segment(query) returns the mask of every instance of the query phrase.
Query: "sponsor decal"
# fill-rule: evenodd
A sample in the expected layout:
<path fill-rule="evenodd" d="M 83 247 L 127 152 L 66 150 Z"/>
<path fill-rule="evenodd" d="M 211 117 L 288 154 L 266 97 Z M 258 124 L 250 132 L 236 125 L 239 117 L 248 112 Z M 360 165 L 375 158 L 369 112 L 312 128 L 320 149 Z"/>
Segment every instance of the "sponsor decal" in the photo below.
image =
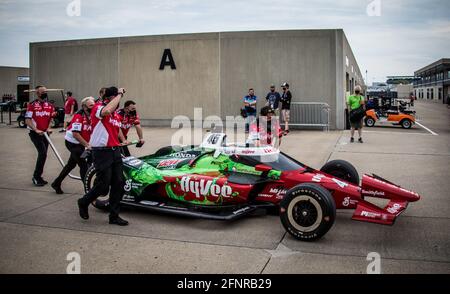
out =
<path fill-rule="evenodd" d="M 187 158 L 194 158 L 198 155 L 194 154 L 193 154 L 185 152 L 177 152 L 169 155 L 170 157 Z"/>
<path fill-rule="evenodd" d="M 231 187 L 226 184 L 222 186 L 216 184 L 211 180 L 207 180 L 203 179 L 199 180 L 192 179 L 188 177 L 182 177 L 180 184 L 181 190 L 184 192 L 189 192 L 193 194 L 198 198 L 201 198 L 201 196 L 206 196 L 210 195 L 216 197 L 222 196 L 227 198 L 231 197 L 233 192 Z"/>
<path fill-rule="evenodd" d="M 372 196 L 376 197 L 377 196 L 385 196 L 385 192 L 383 191 L 366 190 L 363 189 L 362 192 L 363 194 Z"/>
<path fill-rule="evenodd" d="M 122 199 L 122 200 L 127 201 L 134 201 L 135 199 L 135 197 L 131 195 L 125 194 Z"/>
<path fill-rule="evenodd" d="M 234 215 L 241 214 L 250 209 L 250 207 L 246 206 L 248 207 L 244 207 L 235 211 L 233 211 L 233 213 Z"/>
<path fill-rule="evenodd" d="M 340 188 L 344 188 L 348 186 L 348 184 L 335 178 L 332 178 L 332 179 Z"/>
<path fill-rule="evenodd" d="M 142 184 L 140 183 L 134 183 L 131 179 L 127 179 L 129 180 L 126 180 L 124 187 L 124 191 L 127 192 L 131 191 L 133 189 L 138 189 L 142 187 Z"/>
<path fill-rule="evenodd" d="M 135 168 L 142 166 L 144 162 L 141 160 L 131 156 L 129 157 L 124 159 L 123 162 L 133 167 L 137 167 Z"/>
<path fill-rule="evenodd" d="M 112 124 L 112 125 L 120 128 L 122 126 L 121 122 L 116 119 L 112 117 L 109 118 L 109 123 Z"/>
<path fill-rule="evenodd" d="M 319 183 L 323 180 L 321 179 L 325 177 L 323 174 L 316 174 L 312 177 L 312 181 Z"/>
<path fill-rule="evenodd" d="M 362 216 L 375 219 L 381 217 L 381 214 L 379 213 L 370 212 L 366 211 L 362 211 L 361 213 L 361 217 Z"/>
<path fill-rule="evenodd" d="M 274 196 L 270 194 L 266 194 L 262 193 L 257 195 L 259 196 L 257 197 L 264 198 L 270 198 Z"/>
<path fill-rule="evenodd" d="M 345 197 L 343 202 L 342 203 L 343 206 L 346 207 L 350 205 L 350 197 Z"/>
<path fill-rule="evenodd" d="M 184 160 L 182 159 L 166 159 L 168 160 L 163 160 L 158 163 L 157 168 L 175 168 L 178 163 Z"/>
<path fill-rule="evenodd" d="M 393 206 L 388 208 L 387 211 L 392 214 L 397 214 L 400 210 L 403 207 L 399 204 L 397 203 L 396 202 Z"/>
<path fill-rule="evenodd" d="M 281 196 L 286 194 L 287 193 L 287 189 L 285 189 L 282 187 L 277 187 L 275 188 L 271 188 L 269 192 L 270 193 L 277 194 L 275 195 Z"/>

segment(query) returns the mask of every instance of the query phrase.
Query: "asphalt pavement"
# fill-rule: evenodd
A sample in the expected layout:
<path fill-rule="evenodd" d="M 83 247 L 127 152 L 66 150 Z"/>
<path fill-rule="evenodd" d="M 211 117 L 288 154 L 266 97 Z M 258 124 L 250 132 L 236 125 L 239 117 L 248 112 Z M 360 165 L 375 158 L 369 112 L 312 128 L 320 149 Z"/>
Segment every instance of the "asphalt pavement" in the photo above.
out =
<path fill-rule="evenodd" d="M 131 222 L 128 227 L 110 226 L 105 213 L 91 208 L 89 222 L 79 219 L 76 202 L 83 192 L 81 182 L 67 178 L 63 184 L 64 195 L 56 195 L 49 186 L 33 187 L 31 180 L 36 154 L 26 130 L 0 123 L 0 273 L 66 273 L 68 253 L 77 252 L 81 256 L 81 273 L 328 273 L 366 273 L 368 264 L 367 255 L 374 251 L 381 256 L 381 273 L 450 273 L 450 110 L 444 105 L 438 103 L 418 101 L 415 106 L 421 121 L 410 130 L 389 126 L 364 129 L 364 144 L 349 142 L 349 131 L 292 131 L 283 141 L 281 149 L 288 154 L 306 164 L 318 168 L 330 159 L 345 159 L 354 164 L 360 174 L 375 173 L 393 182 L 419 193 L 422 197 L 419 202 L 411 203 L 404 214 L 400 216 L 392 227 L 351 221 L 351 211 L 339 211 L 335 224 L 325 237 L 313 243 L 297 241 L 285 232 L 278 217 L 273 215 L 248 217 L 234 222 L 225 222 L 183 218 L 134 210 L 124 210 L 122 216 Z M 160 147 L 168 145 L 175 130 L 168 128 L 144 128 L 146 143 L 142 149 L 130 148 L 135 156 L 153 153 Z M 61 168 L 50 149 L 44 176 L 49 182 L 56 177 Z M 64 147 L 63 134 L 55 132 L 51 137 L 65 159 L 68 154 Z"/>

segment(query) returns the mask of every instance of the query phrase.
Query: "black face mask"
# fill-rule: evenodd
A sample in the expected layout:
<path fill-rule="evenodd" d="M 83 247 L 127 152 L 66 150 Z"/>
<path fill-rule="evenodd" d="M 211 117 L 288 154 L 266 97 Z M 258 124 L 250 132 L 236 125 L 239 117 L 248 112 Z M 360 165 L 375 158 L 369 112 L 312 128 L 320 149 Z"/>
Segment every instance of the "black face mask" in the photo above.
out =
<path fill-rule="evenodd" d="M 136 110 L 132 111 L 131 112 L 130 110 L 129 115 L 134 116 L 136 116 Z"/>
<path fill-rule="evenodd" d="M 358 95 L 361 93 L 359 91 L 355 91 L 355 94 Z"/>
<path fill-rule="evenodd" d="M 40 95 L 40 99 L 44 100 L 48 98 L 48 97 L 47 93 L 43 93 Z"/>

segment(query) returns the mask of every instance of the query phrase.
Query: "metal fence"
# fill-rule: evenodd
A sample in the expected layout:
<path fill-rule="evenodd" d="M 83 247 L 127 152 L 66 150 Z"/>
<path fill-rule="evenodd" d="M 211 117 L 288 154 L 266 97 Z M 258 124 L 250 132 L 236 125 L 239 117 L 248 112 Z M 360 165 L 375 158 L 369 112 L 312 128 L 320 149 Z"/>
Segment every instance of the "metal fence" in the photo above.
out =
<path fill-rule="evenodd" d="M 290 121 L 289 125 L 293 126 L 306 127 L 322 127 L 324 130 L 329 131 L 330 123 L 330 107 L 327 103 L 315 102 L 291 102 Z"/>

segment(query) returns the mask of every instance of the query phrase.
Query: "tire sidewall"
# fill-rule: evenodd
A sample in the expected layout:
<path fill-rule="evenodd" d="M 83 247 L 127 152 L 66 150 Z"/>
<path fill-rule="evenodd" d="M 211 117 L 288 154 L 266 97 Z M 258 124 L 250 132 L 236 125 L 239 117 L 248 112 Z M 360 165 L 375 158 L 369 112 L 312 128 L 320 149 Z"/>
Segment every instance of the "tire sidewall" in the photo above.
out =
<path fill-rule="evenodd" d="M 412 123 L 409 119 L 405 119 L 401 122 L 401 126 L 405 129 L 410 129 L 412 127 Z M 405 123 L 407 123 L 406 127 L 405 124 Z"/>
<path fill-rule="evenodd" d="M 373 127 L 375 124 L 375 120 L 372 118 L 366 118 L 365 123 L 367 127 Z"/>

